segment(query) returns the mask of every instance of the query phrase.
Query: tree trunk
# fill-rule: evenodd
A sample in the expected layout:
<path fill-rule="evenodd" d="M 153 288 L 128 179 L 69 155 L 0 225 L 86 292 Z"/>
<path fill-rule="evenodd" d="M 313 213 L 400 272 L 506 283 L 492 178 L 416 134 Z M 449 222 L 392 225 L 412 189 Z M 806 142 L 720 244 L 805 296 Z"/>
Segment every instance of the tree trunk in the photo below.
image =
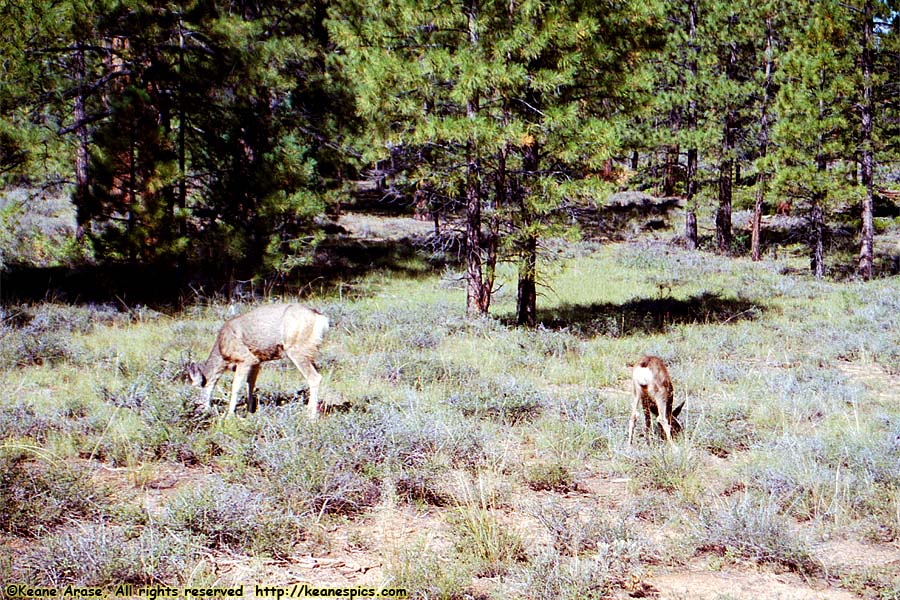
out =
<path fill-rule="evenodd" d="M 686 178 L 686 204 L 685 227 L 685 238 L 688 249 L 696 249 L 698 246 L 698 231 L 696 213 L 695 199 L 697 183 L 696 182 L 696 176 L 698 160 L 697 148 L 690 148 L 687 153 Z"/>
<path fill-rule="evenodd" d="M 481 199 L 478 181 L 478 161 L 474 157 L 474 142 L 470 141 L 467 153 L 466 204 L 466 256 L 467 278 L 467 300 L 466 309 L 468 315 L 488 313 L 490 293 L 486 293 L 482 270 Z"/>
<path fill-rule="evenodd" d="M 526 236 L 522 244 L 522 254 L 519 267 L 517 297 L 517 324 L 531 327 L 535 326 L 537 322 L 536 300 L 537 260 L 537 250 L 538 238 L 531 228 L 532 216 L 528 205 L 526 196 L 530 191 L 519 185 L 516 191 L 522 218 L 522 226 L 526 232 Z M 540 160 L 536 146 L 533 144 L 525 148 L 522 165 L 525 176 L 533 180 L 536 176 Z"/>
<path fill-rule="evenodd" d="M 692 250 L 697 248 L 699 244 L 696 211 L 696 203 L 698 159 L 698 151 L 695 146 L 687 149 L 685 181 L 685 238 L 687 248 Z M 691 79 L 691 87 L 695 86 L 698 70 L 696 58 L 697 47 L 695 42 L 697 33 L 698 7 L 696 1 L 691 1 L 689 7 L 689 47 L 691 54 L 688 64 L 688 69 Z M 688 105 L 687 117 L 687 128 L 693 132 L 697 123 L 697 101 L 692 92 Z"/>
<path fill-rule="evenodd" d="M 665 153 L 665 161 L 663 179 L 662 194 L 665 198 L 674 196 L 676 192 L 679 158 L 680 150 L 677 144 L 666 146 Z M 677 131 L 678 124 L 673 124 L 673 128 Z"/>
<path fill-rule="evenodd" d="M 825 274 L 824 253 L 824 221 L 823 198 L 818 197 L 813 200 L 810 212 L 810 234 L 809 238 L 810 260 L 810 265 L 815 277 L 819 279 L 823 278 Z"/>
<path fill-rule="evenodd" d="M 86 122 L 86 110 L 84 89 L 87 76 L 84 52 L 80 40 L 76 45 L 75 61 L 79 79 L 78 90 L 74 102 L 74 120 L 77 127 L 77 146 L 76 150 L 75 173 L 76 188 L 75 189 L 77 210 L 86 210 L 86 199 L 89 185 L 88 176 L 89 148 L 89 137 Z M 90 228 L 90 220 L 79 218 L 76 233 L 77 239 L 81 240 Z"/>
<path fill-rule="evenodd" d="M 179 23 L 179 41 L 178 72 L 179 76 L 178 87 L 178 116 L 179 120 L 178 143 L 178 164 L 179 174 L 177 206 L 182 213 L 186 208 L 187 186 L 186 159 L 186 128 L 187 130 L 185 103 L 184 62 L 184 34 Z M 179 220 L 179 235 L 182 237 L 186 236 L 186 224 L 182 216 Z"/>
<path fill-rule="evenodd" d="M 467 143 L 466 204 L 466 255 L 467 277 L 467 315 L 488 314 L 491 296 L 491 290 L 487 288 L 483 275 L 482 246 L 482 218 L 481 214 L 482 204 L 480 180 L 480 166 L 476 153 L 475 141 L 471 139 Z M 475 4 L 467 2 L 465 8 L 468 24 L 469 41 L 472 46 L 478 46 L 478 35 L 476 24 Z M 467 117 L 472 120 L 478 115 L 478 98 L 471 98 L 467 104 Z"/>
<path fill-rule="evenodd" d="M 178 85 L 178 117 L 179 121 L 178 140 L 178 164 L 179 176 L 177 196 L 177 209 L 174 220 L 177 224 L 177 234 L 179 238 L 179 244 L 187 238 L 187 228 L 186 213 L 187 199 L 186 134 L 187 129 L 185 103 L 184 58 L 184 39 L 183 24 L 180 20 L 179 25 Z M 182 249 L 178 254 L 177 259 L 178 284 L 181 286 L 186 275 L 187 267 L 187 253 Z"/>
<path fill-rule="evenodd" d="M 731 221 L 733 182 L 735 167 L 733 152 L 735 145 L 735 136 L 736 116 L 732 107 L 726 107 L 722 146 L 722 156 L 719 169 L 719 180 L 718 207 L 716 217 L 716 226 L 717 248 L 719 253 L 726 254 L 730 252 L 732 244 L 732 225 Z M 728 62 L 725 68 L 726 79 L 734 80 L 737 66 L 737 49 L 736 44 L 732 42 Z"/>
<path fill-rule="evenodd" d="M 729 254 L 732 244 L 732 204 L 733 160 L 726 158 L 720 162 L 718 199 L 719 203 L 716 214 L 716 231 L 717 249 L 720 254 Z M 730 153 L 729 144 L 726 144 L 722 151 Z"/>
<path fill-rule="evenodd" d="M 522 262 L 519 269 L 517 303 L 517 324 L 533 327 L 537 324 L 536 305 L 536 275 L 537 253 L 537 236 L 529 235 L 524 242 Z"/>
<path fill-rule="evenodd" d="M 760 129 L 760 160 L 766 157 L 768 148 L 769 122 L 768 110 L 769 94 L 772 82 L 773 52 L 773 33 L 770 19 L 767 24 L 765 79 L 761 104 Z M 757 188 L 752 221 L 751 244 L 751 256 L 753 261 L 761 261 L 761 213 L 765 198 L 767 181 L 767 174 L 760 167 L 757 177 Z"/>
<path fill-rule="evenodd" d="M 757 261 L 761 260 L 761 214 L 765 196 L 765 175 L 760 172 L 757 182 L 757 187 L 751 225 L 751 257 L 753 261 Z"/>
<path fill-rule="evenodd" d="M 811 203 L 809 219 L 809 246 L 811 270 L 817 279 L 823 278 L 825 274 L 824 251 L 824 230 L 825 226 L 824 211 L 825 203 L 827 196 L 825 191 L 816 191 L 813 195 Z M 827 160 L 820 150 L 819 154 L 816 159 L 818 172 L 823 173 L 827 170 Z M 824 106 L 820 100 L 820 114 L 824 114 Z M 822 143 L 820 138 L 819 145 L 821 150 Z"/>
<path fill-rule="evenodd" d="M 136 234 L 138 221 L 137 176 L 137 145 L 136 116 L 132 116 L 130 141 L 129 146 L 129 154 L 128 158 L 129 162 L 128 187 L 127 193 L 128 197 L 127 243 L 129 262 L 135 263 L 136 257 Z"/>
<path fill-rule="evenodd" d="M 874 193 L 873 187 L 874 171 L 874 161 L 872 140 L 873 118 L 872 67 L 873 69 L 872 44 L 874 10 L 872 0 L 866 0 L 864 10 L 862 61 L 863 81 L 863 99 L 861 105 L 861 178 L 866 191 L 862 204 L 862 226 L 860 251 L 858 268 L 860 276 L 867 280 L 872 278 L 874 273 Z"/>

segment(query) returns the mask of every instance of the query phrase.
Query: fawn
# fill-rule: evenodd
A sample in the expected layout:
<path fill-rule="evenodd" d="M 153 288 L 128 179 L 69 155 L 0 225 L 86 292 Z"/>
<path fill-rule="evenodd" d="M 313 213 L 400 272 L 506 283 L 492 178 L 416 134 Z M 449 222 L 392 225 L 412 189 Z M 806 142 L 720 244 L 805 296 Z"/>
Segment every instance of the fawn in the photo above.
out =
<path fill-rule="evenodd" d="M 673 438 L 682 428 L 677 418 L 685 402 L 673 409 L 674 396 L 672 383 L 665 363 L 660 358 L 653 356 L 645 356 L 633 366 L 632 381 L 633 405 L 629 424 L 628 445 L 632 444 L 639 411 L 643 408 L 645 428 L 649 432 L 652 428 L 652 416 L 655 416 L 667 441 L 674 446 Z"/>

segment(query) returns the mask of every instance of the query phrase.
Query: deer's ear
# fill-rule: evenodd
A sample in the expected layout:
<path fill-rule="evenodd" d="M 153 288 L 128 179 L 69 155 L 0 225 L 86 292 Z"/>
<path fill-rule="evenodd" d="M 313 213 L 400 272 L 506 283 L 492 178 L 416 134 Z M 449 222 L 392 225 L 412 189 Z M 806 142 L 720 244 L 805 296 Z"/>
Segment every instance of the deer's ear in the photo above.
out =
<path fill-rule="evenodd" d="M 191 363 L 188 367 L 187 372 L 192 384 L 196 386 L 203 387 L 206 385 L 206 377 L 205 375 L 196 363 Z"/>

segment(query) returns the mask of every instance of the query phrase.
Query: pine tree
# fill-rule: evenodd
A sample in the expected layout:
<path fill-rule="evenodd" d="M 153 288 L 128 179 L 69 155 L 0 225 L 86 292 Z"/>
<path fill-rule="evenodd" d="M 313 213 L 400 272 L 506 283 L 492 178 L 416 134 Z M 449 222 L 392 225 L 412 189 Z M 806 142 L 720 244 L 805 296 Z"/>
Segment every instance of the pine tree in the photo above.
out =
<path fill-rule="evenodd" d="M 549 231 L 562 232 L 564 205 L 597 182 L 592 176 L 620 143 L 616 123 L 608 117 L 636 104 L 641 95 L 634 82 L 642 70 L 635 67 L 639 50 L 646 45 L 655 15 L 642 2 L 615 7 L 594 7 L 575 2 L 461 2 L 425 7 L 411 0 L 396 0 L 376 9 L 363 4 L 332 25 L 358 87 L 360 113 L 369 124 L 369 139 L 378 140 L 369 157 L 382 160 L 389 149 L 401 147 L 423 159 L 407 175 L 448 196 L 461 196 L 458 203 L 466 207 L 468 313 L 485 313 L 489 308 L 495 260 L 501 250 L 520 264 L 517 319 L 526 325 L 536 321 L 537 269 L 540 241 Z"/>
<path fill-rule="evenodd" d="M 753 58 L 759 47 L 755 20 L 757 3 L 743 0 L 727 3 L 710 0 L 685 0 L 666 4 L 667 42 L 663 55 L 656 65 L 656 114 L 659 121 L 666 124 L 655 132 L 657 143 L 665 147 L 667 157 L 683 156 L 683 164 L 676 164 L 684 183 L 679 188 L 685 199 L 685 242 L 690 249 L 698 246 L 697 215 L 701 180 L 716 181 L 716 247 L 719 252 L 730 252 L 732 243 L 731 209 L 735 174 L 746 151 L 740 145 L 746 137 L 753 100 L 752 80 L 754 64 Z M 677 188 L 670 183 L 673 159 L 665 159 L 663 192 L 668 194 Z"/>
<path fill-rule="evenodd" d="M 799 202 L 801 211 L 806 214 L 811 270 L 818 279 L 825 275 L 824 249 L 827 212 L 837 192 L 846 186 L 846 178 L 840 170 L 847 156 L 849 129 L 848 108 L 853 98 L 854 87 L 853 78 L 854 66 L 852 53 L 848 52 L 848 18 L 843 5 L 835 0 L 801 2 L 796 8 L 799 15 L 798 29 L 785 56 L 777 78 L 779 85 L 777 103 L 779 116 L 771 134 L 777 146 L 775 184 L 778 190 Z"/>
<path fill-rule="evenodd" d="M 705 101 L 708 82 L 704 78 L 705 71 L 701 72 L 708 61 L 702 53 L 708 49 L 701 38 L 701 20 L 707 11 L 706 3 L 701 0 L 686 0 L 666 4 L 665 22 L 667 26 L 665 34 L 666 42 L 659 60 L 655 61 L 654 84 L 656 102 L 654 111 L 660 121 L 668 125 L 656 129 L 650 137 L 657 139 L 656 145 L 665 148 L 665 160 L 663 194 L 681 193 L 685 199 L 685 221 L 684 238 L 688 248 L 695 249 L 698 244 L 697 206 L 699 162 L 701 152 L 706 150 L 704 143 L 706 120 L 701 116 L 706 112 Z M 676 179 L 683 179 L 683 184 L 677 190 Z M 684 166 L 681 168 L 681 152 L 684 148 Z M 677 172 L 683 172 L 683 177 L 678 177 Z"/>
<path fill-rule="evenodd" d="M 766 196 L 769 179 L 769 149 L 771 122 L 773 117 L 774 77 L 776 44 L 774 20 L 780 11 L 778 6 L 772 6 L 772 11 L 765 14 L 763 19 L 765 34 L 765 44 L 762 59 L 762 70 L 757 78 L 758 88 L 757 102 L 759 118 L 757 125 L 758 155 L 754 165 L 757 171 L 754 207 L 751 219 L 751 259 L 758 262 L 761 258 L 761 229 L 762 211 Z"/>
<path fill-rule="evenodd" d="M 890 55 L 892 42 L 891 37 L 892 31 L 886 19 L 896 17 L 899 6 L 896 2 L 881 0 L 861 0 L 847 4 L 854 32 L 850 34 L 857 56 L 857 94 L 858 98 L 860 182 L 862 186 L 860 248 L 858 264 L 859 275 L 865 280 L 874 276 L 874 207 L 876 163 L 882 150 L 879 139 L 884 120 L 880 118 L 883 107 L 879 106 L 878 97 L 889 97 L 890 67 L 886 68 L 885 62 L 880 59 L 879 54 Z"/>
<path fill-rule="evenodd" d="M 477 314 L 489 311 L 494 266 L 486 249 L 482 228 L 484 200 L 490 177 L 488 158 L 499 153 L 505 142 L 489 112 L 494 109 L 496 99 L 488 76 L 501 79 L 509 75 L 501 71 L 486 71 L 483 21 L 487 18 L 477 2 L 447 3 L 432 8 L 411 0 L 395 0 L 377 6 L 364 2 L 348 2 L 330 24 L 332 34 L 342 51 L 342 66 L 355 84 L 358 112 L 368 126 L 359 145 L 362 156 L 374 164 L 396 153 L 412 156 L 405 177 L 466 208 L 466 234 L 467 312 Z"/>
<path fill-rule="evenodd" d="M 719 253 L 731 253 L 733 243 L 732 220 L 732 207 L 735 188 L 740 184 L 738 175 L 748 154 L 756 151 L 756 147 L 747 148 L 748 131 L 758 117 L 754 104 L 754 79 L 759 63 L 756 59 L 762 52 L 765 36 L 759 33 L 763 3 L 749 0 L 736 0 L 728 3 L 712 2 L 708 5 L 708 14 L 704 22 L 703 35 L 709 45 L 707 53 L 711 60 L 708 76 L 710 83 L 707 89 L 708 110 L 714 117 L 706 131 L 712 131 L 709 141 L 716 140 L 716 147 L 712 149 L 711 158 L 716 161 L 717 197 L 716 217 L 716 248 Z"/>
<path fill-rule="evenodd" d="M 511 194 L 514 200 L 511 239 L 519 260 L 517 323 L 532 326 L 536 324 L 537 272 L 540 240 L 550 235 L 565 235 L 564 208 L 580 198 L 598 195 L 598 181 L 590 175 L 600 172 L 622 144 L 619 130 L 631 110 L 640 105 L 647 73 L 633 65 L 658 39 L 654 24 L 658 16 L 655 6 L 646 3 L 621 5 L 615 10 L 561 1 L 542 10 L 524 10 L 510 15 L 511 39 L 523 41 L 522 51 L 508 54 L 508 60 L 527 74 L 518 87 L 503 91 L 504 97 L 513 98 L 511 113 L 523 123 L 528 137 L 516 147 L 521 163 L 521 175 Z"/>
<path fill-rule="evenodd" d="M 324 23 L 329 5 L 325 0 L 296 6 L 288 2 L 237 5 L 190 1 L 94 0 L 87 3 L 29 3 L 20 7 L 4 3 L 0 18 L 21 25 L 8 52 L 23 59 L 16 62 L 15 86 L 6 87 L 0 111 L 6 122 L 22 112 L 55 126 L 56 138 L 67 146 L 60 155 L 64 176 L 74 174 L 74 200 L 83 229 L 94 242 L 98 258 L 159 261 L 184 265 L 187 258 L 199 260 L 216 253 L 217 264 L 251 274 L 259 268 L 288 268 L 315 238 L 311 217 L 322 210 L 324 199 L 341 184 L 333 180 L 348 162 L 340 147 L 341 134 L 351 128 L 342 79 L 329 63 L 330 47 Z"/>

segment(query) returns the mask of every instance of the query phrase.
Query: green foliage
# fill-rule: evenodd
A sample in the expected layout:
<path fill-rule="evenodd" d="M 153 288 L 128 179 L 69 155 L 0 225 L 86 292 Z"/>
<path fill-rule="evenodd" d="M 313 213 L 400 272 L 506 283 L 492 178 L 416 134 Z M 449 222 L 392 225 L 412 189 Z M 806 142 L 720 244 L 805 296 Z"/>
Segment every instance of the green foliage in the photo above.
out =
<path fill-rule="evenodd" d="M 491 232 L 481 249 L 491 265 L 498 247 L 510 260 L 521 261 L 521 279 L 534 283 L 538 239 L 560 235 L 576 237 L 565 208 L 594 197 L 605 187 L 595 175 L 619 145 L 622 113 L 631 109 L 639 92 L 629 86 L 640 70 L 633 67 L 653 36 L 654 7 L 642 2 L 603 7 L 566 2 L 546 3 L 446 5 L 432 8 L 401 0 L 376 7 L 362 2 L 345 18 L 330 21 L 332 34 L 344 53 L 342 66 L 353 74 L 358 109 L 376 138 L 366 137 L 362 151 L 373 160 L 407 151 L 412 157 L 405 170 L 408 180 L 438 197 L 462 201 L 463 189 L 477 195 Z M 521 302 L 534 303 L 534 293 Z"/>
<path fill-rule="evenodd" d="M 410 597 L 419 599 L 452 600 L 467 598 L 472 576 L 472 567 L 461 560 L 446 561 L 441 553 L 429 547 L 427 541 L 417 540 L 410 543 L 404 543 L 388 557 L 386 572 L 388 579 L 387 585 L 404 588 L 410 593 Z"/>
<path fill-rule="evenodd" d="M 523 597 L 543 599 L 607 598 L 630 583 L 638 581 L 644 563 L 659 550 L 640 533 L 632 520 L 615 523 L 599 519 L 583 519 L 566 510 L 551 506 L 539 510 L 537 516 L 542 525 L 550 532 L 554 548 L 541 550 L 516 574 L 517 584 L 522 586 Z"/>
<path fill-rule="evenodd" d="M 102 515 L 108 503 L 107 491 L 90 483 L 90 474 L 83 470 L 52 462 L 46 463 L 29 460 L 26 446 L 0 448 L 0 510 L 5 516 L 3 527 L 4 533 L 28 537 L 39 537 L 55 527 L 76 518 L 94 519 Z"/>
<path fill-rule="evenodd" d="M 752 560 L 760 564 L 769 563 L 776 564 L 805 575 L 815 574 L 821 570 L 821 564 L 812 557 L 806 543 L 791 536 L 784 521 L 778 516 L 775 506 L 771 503 L 751 495 L 743 495 L 728 500 L 718 505 L 701 510 L 696 531 L 696 541 L 700 550 L 720 553 Z"/>
<path fill-rule="evenodd" d="M 851 75 L 853 56 L 848 45 L 849 27 L 845 14 L 835 2 L 810 2 L 801 13 L 801 27 L 790 49 L 786 53 L 778 76 L 780 81 L 778 101 L 780 118 L 773 131 L 778 147 L 779 166 L 775 181 L 788 196 L 810 200 L 821 198 L 827 201 L 845 179 L 838 170 L 823 169 L 821 165 L 843 157 L 849 128 L 848 103 L 853 101 L 854 83 Z"/>
<path fill-rule="evenodd" d="M 518 534 L 503 524 L 497 512 L 491 492 L 485 485 L 483 479 L 479 478 L 476 483 L 464 482 L 461 497 L 451 517 L 451 526 L 454 532 L 455 549 L 464 560 L 471 561 L 478 575 L 489 577 L 501 576 L 515 563 L 525 560 L 525 546 Z"/>
<path fill-rule="evenodd" d="M 75 221 L 74 212 L 63 191 L 55 187 L 45 190 L 36 190 L 9 186 L 0 195 L 0 270 L 11 264 L 45 266 L 68 265 L 76 263 L 84 257 L 85 250 L 74 237 Z"/>
<path fill-rule="evenodd" d="M 250 551 L 256 553 L 262 552 L 276 556 L 284 556 L 289 552 L 300 531 L 300 525 L 297 518 L 277 510 L 270 500 L 261 493 L 244 485 L 227 483 L 221 480 L 213 480 L 200 488 L 188 490 L 172 500 L 167 509 L 166 522 L 172 530 L 184 532 L 210 549 L 235 552 Z"/>
<path fill-rule="evenodd" d="M 137 535 L 128 535 L 118 528 L 94 524 L 49 535 L 36 549 L 28 551 L 21 569 L 15 568 L 13 579 L 31 582 L 35 585 L 59 587 L 70 584 L 83 587 L 104 587 L 129 583 L 139 586 L 155 585 L 162 581 L 177 582 L 186 580 L 185 573 L 199 558 L 196 546 L 192 545 L 190 540 L 175 536 L 169 532 L 148 528 L 144 529 Z"/>
<path fill-rule="evenodd" d="M 347 104 L 339 73 L 326 72 L 327 39 L 322 28 L 325 7 L 270 6 L 264 11 L 230 11 L 227 7 L 203 2 L 144 4 L 116 1 L 81 4 L 67 2 L 16 9 L 4 3 L 0 18 L 16 34 L 4 39 L 3 54 L 13 86 L 5 87 L 0 107 L 2 170 L 41 179 L 74 178 L 73 202 L 78 207 L 78 223 L 101 259 L 162 262 L 203 259 L 225 247 L 224 263 L 246 271 L 289 268 L 297 263 L 281 255 L 308 255 L 316 240 L 311 218 L 323 212 L 323 197 L 335 172 L 350 168 L 348 158 L 326 140 L 348 127 L 347 111 L 331 110 Z M 58 172 L 40 173 L 39 160 L 47 171 L 49 151 L 57 150 Z M 52 120 L 52 128 L 34 126 Z"/>

